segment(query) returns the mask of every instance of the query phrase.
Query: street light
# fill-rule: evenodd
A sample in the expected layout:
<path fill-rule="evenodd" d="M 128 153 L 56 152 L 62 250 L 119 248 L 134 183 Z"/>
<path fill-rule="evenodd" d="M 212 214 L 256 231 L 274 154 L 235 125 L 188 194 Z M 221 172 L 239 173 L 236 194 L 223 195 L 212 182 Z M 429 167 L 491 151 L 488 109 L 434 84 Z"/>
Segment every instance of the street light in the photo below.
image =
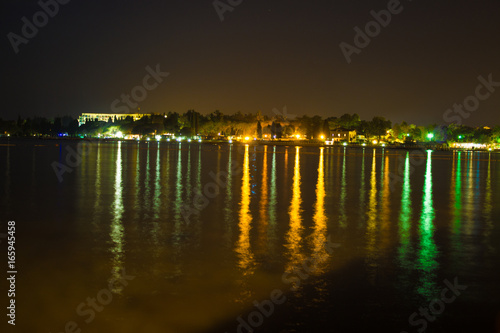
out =
<path fill-rule="evenodd" d="M 431 140 L 434 138 L 434 134 L 433 133 L 429 133 L 427 136 L 428 139 Z"/>

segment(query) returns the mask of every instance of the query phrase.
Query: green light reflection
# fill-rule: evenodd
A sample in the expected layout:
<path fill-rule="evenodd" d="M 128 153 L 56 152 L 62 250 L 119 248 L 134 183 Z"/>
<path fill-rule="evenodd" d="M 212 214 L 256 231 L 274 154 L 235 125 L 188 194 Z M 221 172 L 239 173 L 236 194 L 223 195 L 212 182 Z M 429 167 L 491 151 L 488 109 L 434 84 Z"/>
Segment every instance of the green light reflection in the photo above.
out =
<path fill-rule="evenodd" d="M 433 205 L 433 191 L 432 168 L 432 151 L 428 151 L 427 156 L 427 161 L 424 188 L 423 189 L 422 209 L 420 219 L 419 231 L 420 233 L 420 241 L 418 257 L 418 267 L 421 272 L 419 279 L 419 284 L 417 290 L 421 295 L 429 299 L 435 297 L 436 287 L 436 271 L 438 267 L 438 262 L 435 260 L 438 253 L 437 248 L 433 239 L 434 227 L 433 223 L 435 217 L 435 213 Z"/>
<path fill-rule="evenodd" d="M 411 248 L 410 235 L 412 211 L 411 193 L 410 174 L 410 155 L 408 151 L 406 154 L 401 201 L 401 206 L 399 218 L 399 227 L 400 245 L 398 251 L 398 257 L 400 266 L 407 270 L 413 266 L 410 260 Z"/>

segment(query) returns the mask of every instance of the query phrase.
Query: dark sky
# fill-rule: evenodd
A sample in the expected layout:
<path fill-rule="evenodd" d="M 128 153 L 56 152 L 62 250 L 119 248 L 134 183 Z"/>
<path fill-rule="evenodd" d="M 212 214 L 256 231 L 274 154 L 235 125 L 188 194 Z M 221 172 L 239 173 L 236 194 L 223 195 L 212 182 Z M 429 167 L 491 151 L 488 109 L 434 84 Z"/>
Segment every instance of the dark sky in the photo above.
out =
<path fill-rule="evenodd" d="M 22 36 L 23 15 L 33 22 L 33 15 L 41 9 L 36 1 L 3 0 L 1 13 L 2 53 L 2 100 L 1 117 L 13 119 L 22 116 L 77 115 L 82 112 L 112 112 L 111 103 L 143 82 L 147 66 L 160 65 L 160 69 L 171 74 L 139 104 L 143 112 L 184 112 L 191 108 L 205 114 L 218 109 L 224 113 L 261 111 L 270 115 L 286 106 L 289 114 L 335 116 L 345 113 L 358 113 L 364 120 L 380 114 L 396 122 L 405 120 L 419 124 L 442 123 L 445 110 L 475 93 L 479 75 L 486 77 L 491 73 L 494 81 L 500 81 L 500 2 L 496 0 L 425 0 L 401 1 L 402 11 L 358 54 L 352 55 L 352 63 L 347 63 L 339 46 L 342 41 L 353 45 L 355 25 L 362 28 L 373 19 L 369 11 L 386 9 L 388 1 L 340 0 L 295 1 L 291 0 L 243 1 L 230 12 L 226 12 L 222 23 L 211 0 L 174 1 L 156 0 L 72 0 L 59 8 L 59 12 L 15 53 L 7 36 L 9 31 Z M 464 121 L 471 125 L 500 125 L 500 87 Z"/>

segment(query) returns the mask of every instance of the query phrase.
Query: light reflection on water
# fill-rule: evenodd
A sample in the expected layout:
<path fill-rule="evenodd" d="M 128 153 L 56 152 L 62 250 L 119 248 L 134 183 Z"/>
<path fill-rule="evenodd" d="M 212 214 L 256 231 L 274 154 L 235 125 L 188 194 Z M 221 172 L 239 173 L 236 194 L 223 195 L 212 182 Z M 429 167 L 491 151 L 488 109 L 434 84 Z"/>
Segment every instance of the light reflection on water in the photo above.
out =
<path fill-rule="evenodd" d="M 110 230 L 110 236 L 112 243 L 110 249 L 112 256 L 112 270 L 113 274 L 110 281 L 119 281 L 121 277 L 120 272 L 124 265 L 124 259 L 125 255 L 124 250 L 124 228 L 122 222 L 122 217 L 124 210 L 123 202 L 122 163 L 122 151 L 121 142 L 118 142 L 117 151 L 115 177 L 115 182 L 114 187 L 115 189 L 113 207 L 113 218 Z M 119 295 L 124 287 L 118 284 L 113 284 L 112 292 Z"/>
<path fill-rule="evenodd" d="M 366 245 L 366 250 L 367 252 L 365 260 L 367 265 L 368 274 L 370 283 L 374 285 L 377 271 L 377 264 L 379 256 L 376 240 L 378 214 L 377 205 L 377 199 L 376 162 L 376 149 L 373 150 L 370 178 L 369 207 L 367 212 Z"/>
<path fill-rule="evenodd" d="M 287 257 L 286 272 L 292 272 L 296 267 L 300 267 L 305 258 L 302 252 L 302 233 L 303 229 L 302 222 L 302 211 L 301 204 L 302 206 L 301 183 L 300 160 L 300 147 L 295 147 L 295 161 L 293 171 L 292 197 L 288 211 L 289 211 L 289 230 L 286 235 L 285 240 L 286 238 Z"/>
<path fill-rule="evenodd" d="M 341 227 L 346 227 L 347 223 L 346 208 L 345 210 L 347 192 L 346 171 L 346 149 L 345 147 L 343 151 L 342 166 L 342 177 L 340 191 L 340 208 L 339 223 Z"/>
<path fill-rule="evenodd" d="M 58 300 L 62 307 L 73 307 L 102 288 L 106 281 L 88 282 L 90 273 L 76 276 L 67 273 L 81 263 L 73 263 L 71 254 L 86 249 L 97 255 L 83 258 L 105 279 L 118 278 L 122 267 L 137 274 L 137 284 L 112 291 L 126 297 L 110 305 L 128 314 L 141 314 L 144 318 L 179 325 L 186 331 L 203 331 L 220 321 L 233 321 L 236 316 L 251 308 L 253 299 L 265 300 L 273 288 L 290 289 L 280 281 L 283 272 L 295 270 L 306 258 L 316 258 L 319 264 L 310 281 L 302 281 L 303 289 L 294 294 L 306 306 L 319 303 L 327 309 L 335 302 L 327 297 L 338 287 L 333 281 L 337 274 L 351 274 L 348 279 L 385 290 L 389 297 L 409 300 L 407 307 L 415 311 L 423 300 L 434 299 L 442 287 L 442 280 L 458 276 L 465 281 L 487 276 L 497 267 L 500 238 L 496 225 L 500 202 L 499 159 L 495 154 L 455 152 L 445 153 L 427 152 L 422 165 L 412 165 L 411 153 L 392 150 L 306 147 L 215 145 L 117 142 L 96 144 L 75 172 L 67 174 L 60 184 L 49 165 L 54 160 L 65 162 L 59 147 L 54 147 L 45 155 L 11 146 L 0 147 L 2 182 L 2 209 L 19 213 L 16 219 L 37 222 L 30 225 L 45 237 L 54 233 L 72 241 L 57 243 L 59 258 L 69 270 L 62 275 L 86 290 L 76 296 Z M 222 175 L 223 186 L 205 207 L 196 195 L 204 192 L 204 186 L 214 180 L 210 173 Z M 36 253 L 26 250 L 41 265 L 49 264 L 51 252 L 39 246 Z M 203 302 L 212 303 L 190 321 L 175 307 L 198 309 Z M 191 223 L 187 224 L 180 212 L 185 203 L 200 208 L 199 214 L 190 215 Z M 323 247 L 328 235 L 343 245 L 330 256 Z M 499 295 L 494 286 L 486 283 L 484 287 L 476 285 L 476 297 L 489 293 Z M 116 328 L 125 333 L 132 316 L 120 315 Z M 54 274 L 49 271 L 44 281 L 49 291 L 58 289 Z M 356 271 L 345 273 L 337 263 L 359 262 Z M 361 296 L 369 304 L 384 305 L 384 297 Z M 163 316 L 149 318 L 146 309 L 149 301 Z M 32 201 L 37 216 L 21 207 L 24 200 Z M 23 242 L 36 242 L 35 236 L 25 232 Z M 56 213 L 46 208 L 48 202 L 59 205 Z M 313 297 L 306 289 L 309 282 L 318 293 Z M 396 184 L 390 184 L 394 173 L 401 176 Z M 405 325 L 409 314 L 406 310 L 400 314 Z M 123 302 L 134 299 L 134 306 Z M 27 274 L 33 269 L 26 263 Z M 95 323 L 96 331 L 104 326 Z"/>
<path fill-rule="evenodd" d="M 239 223 L 240 235 L 235 250 L 239 257 L 239 261 L 238 265 L 245 276 L 252 274 L 255 268 L 254 256 L 251 248 L 250 239 L 250 230 L 252 226 L 252 217 L 250 213 L 250 207 L 251 195 L 250 180 L 249 157 L 249 146 L 246 144 L 245 149 L 243 167 L 243 172 L 241 190 L 241 198 L 239 218 Z"/>
<path fill-rule="evenodd" d="M 324 170 L 324 148 L 320 148 L 320 156 L 318 166 L 318 178 L 316 186 L 316 200 L 314 206 L 314 214 L 313 218 L 314 224 L 312 236 L 312 257 L 314 262 L 317 263 L 314 273 L 319 274 L 326 270 L 325 265 L 329 256 L 324 245 L 327 241 L 327 218 L 325 214 L 325 193 Z"/>
<path fill-rule="evenodd" d="M 412 203 L 411 198 L 410 168 L 410 154 L 408 151 L 406 154 L 404 170 L 404 178 L 402 188 L 400 213 L 399 218 L 399 224 L 400 244 L 398 250 L 399 257 L 398 255 L 399 264 L 404 270 L 399 283 L 407 283 L 409 279 L 409 272 L 412 267 L 411 257 L 412 253 L 411 240 Z"/>
<path fill-rule="evenodd" d="M 266 254 L 268 250 L 269 239 L 268 236 L 269 221 L 268 217 L 269 205 L 268 180 L 268 169 L 267 164 L 268 156 L 267 151 L 268 145 L 264 146 L 262 167 L 261 180 L 259 211 L 258 234 L 258 254 L 261 256 Z"/>
<path fill-rule="evenodd" d="M 436 245 L 433 238 L 435 226 L 434 225 L 435 214 L 433 202 L 433 188 L 431 151 L 428 151 L 424 184 L 422 203 L 422 207 L 419 226 L 420 231 L 419 258 L 419 265 L 418 267 L 422 272 L 418 287 L 417 289 L 420 294 L 431 299 L 435 295 L 437 283 L 435 273 L 438 267 L 438 263 L 436 259 L 438 252 Z"/>

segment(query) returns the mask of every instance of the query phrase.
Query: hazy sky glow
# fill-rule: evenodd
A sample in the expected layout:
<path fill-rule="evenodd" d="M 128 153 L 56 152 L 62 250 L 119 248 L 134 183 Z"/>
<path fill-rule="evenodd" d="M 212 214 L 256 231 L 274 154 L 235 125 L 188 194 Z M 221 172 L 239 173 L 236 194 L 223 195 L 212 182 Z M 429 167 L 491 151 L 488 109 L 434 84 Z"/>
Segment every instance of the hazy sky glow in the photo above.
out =
<path fill-rule="evenodd" d="M 9 31 L 22 36 L 23 15 L 32 21 L 34 14 L 41 9 L 37 1 L 2 1 L 2 74 L 3 118 L 38 115 L 50 117 L 67 114 L 75 116 L 82 112 L 112 112 L 111 102 L 143 83 L 147 65 L 153 68 L 159 63 L 162 71 L 171 73 L 139 104 L 142 112 L 184 112 L 191 108 L 205 114 L 218 109 L 224 113 L 261 111 L 272 116 L 272 109 L 286 106 L 290 114 L 338 116 L 344 113 L 357 113 L 366 120 L 380 114 L 396 122 L 407 120 L 418 124 L 443 123 L 444 111 L 476 92 L 477 77 L 492 74 L 495 81 L 500 81 L 500 3 L 495 0 L 476 1 L 454 0 L 433 1 L 425 0 L 401 1 L 401 8 L 360 53 L 352 55 L 352 62 L 348 64 L 339 46 L 342 41 L 354 45 L 355 27 L 363 29 L 373 18 L 370 12 L 387 9 L 388 1 L 268 1 L 244 1 L 220 19 L 211 1 L 165 1 L 157 0 L 135 1 L 72 1 L 60 6 L 59 12 L 15 53 L 7 36 Z M 500 124 L 500 87 L 464 122 L 470 125 Z"/>

